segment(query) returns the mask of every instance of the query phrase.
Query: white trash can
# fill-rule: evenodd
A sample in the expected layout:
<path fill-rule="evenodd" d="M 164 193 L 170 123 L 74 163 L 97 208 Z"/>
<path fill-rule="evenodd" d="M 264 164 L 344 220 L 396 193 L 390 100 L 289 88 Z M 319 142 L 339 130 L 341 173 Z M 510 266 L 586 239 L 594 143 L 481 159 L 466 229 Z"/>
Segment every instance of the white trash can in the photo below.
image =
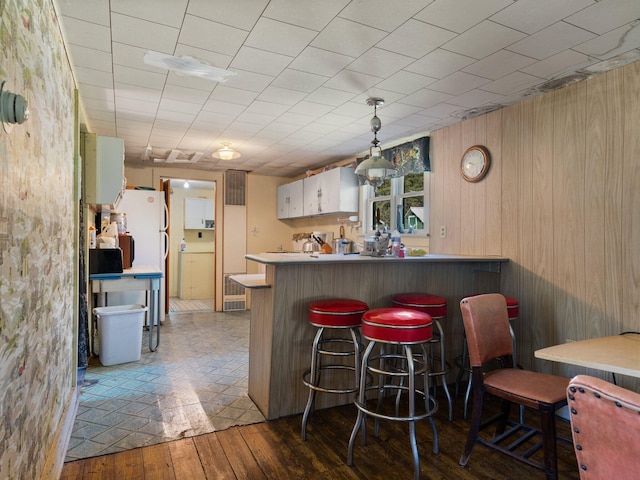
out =
<path fill-rule="evenodd" d="M 102 365 L 107 366 L 135 361 L 139 361 L 141 357 L 142 332 L 145 314 L 148 308 L 142 305 L 122 305 L 94 308 L 93 312 L 98 318 L 99 352 L 99 357 Z"/>

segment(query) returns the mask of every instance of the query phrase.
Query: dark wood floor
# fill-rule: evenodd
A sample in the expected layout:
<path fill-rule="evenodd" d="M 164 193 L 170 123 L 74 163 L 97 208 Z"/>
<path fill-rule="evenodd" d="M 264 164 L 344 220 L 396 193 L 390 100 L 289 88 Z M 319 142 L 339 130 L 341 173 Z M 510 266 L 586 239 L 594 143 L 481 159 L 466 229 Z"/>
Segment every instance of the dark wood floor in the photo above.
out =
<path fill-rule="evenodd" d="M 346 465 L 347 444 L 356 414 L 355 406 L 349 405 L 314 412 L 310 418 L 306 442 L 300 440 L 301 415 L 248 426 L 234 427 L 223 431 L 65 464 L 61 480 L 124 479 L 209 479 L 409 479 L 413 478 L 412 458 L 409 446 L 407 423 L 383 422 L 379 439 L 372 436 L 373 429 L 369 427 L 367 445 L 356 444 L 353 468 Z M 466 436 L 469 422 L 462 419 L 460 399 L 455 399 L 454 420 L 450 423 L 446 418 L 446 408 L 442 407 L 435 417 L 440 437 L 440 454 L 434 455 L 432 449 L 432 432 L 428 421 L 419 422 L 417 427 L 422 479 L 468 480 L 473 479 L 509 480 L 516 479 L 543 479 L 544 475 L 538 471 L 480 445 L 476 445 L 466 468 L 461 467 L 458 462 Z M 572 445 L 558 442 L 559 478 L 579 480 L 579 474 Z M 558 432 L 569 437 L 569 423 L 559 419 Z M 527 413 L 527 420 L 535 420 L 535 415 Z"/>

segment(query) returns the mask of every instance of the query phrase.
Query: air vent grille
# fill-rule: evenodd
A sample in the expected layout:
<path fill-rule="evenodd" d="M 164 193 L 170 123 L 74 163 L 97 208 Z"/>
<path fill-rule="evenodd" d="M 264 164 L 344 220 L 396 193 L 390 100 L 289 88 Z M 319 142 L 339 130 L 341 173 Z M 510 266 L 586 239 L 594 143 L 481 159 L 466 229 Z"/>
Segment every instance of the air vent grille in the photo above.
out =
<path fill-rule="evenodd" d="M 243 171 L 225 171 L 225 205 L 246 206 L 246 185 L 247 173 Z"/>
<path fill-rule="evenodd" d="M 229 278 L 231 274 L 224 274 L 224 281 L 223 304 L 223 311 L 239 311 L 246 310 L 246 289 Z"/>

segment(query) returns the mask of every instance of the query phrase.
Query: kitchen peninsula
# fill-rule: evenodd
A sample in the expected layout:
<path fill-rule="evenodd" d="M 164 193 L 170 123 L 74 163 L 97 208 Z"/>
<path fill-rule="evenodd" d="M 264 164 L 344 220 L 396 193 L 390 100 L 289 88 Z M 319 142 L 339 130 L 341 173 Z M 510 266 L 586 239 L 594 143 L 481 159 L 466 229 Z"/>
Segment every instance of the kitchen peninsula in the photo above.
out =
<path fill-rule="evenodd" d="M 370 308 L 390 307 L 393 294 L 404 292 L 423 291 L 444 296 L 448 303 L 448 318 L 443 324 L 448 347 L 447 360 L 452 366 L 455 356 L 461 354 L 462 326 L 458 305 L 461 298 L 472 293 L 500 292 L 500 267 L 508 258 L 489 256 L 438 255 L 405 258 L 350 255 L 321 255 L 274 253 L 246 255 L 247 260 L 262 264 L 265 268 L 264 280 L 260 281 L 256 275 L 234 275 L 232 279 L 251 290 L 249 381 L 249 395 L 268 420 L 302 412 L 309 392 L 302 382 L 301 377 L 310 364 L 310 354 L 315 328 L 308 323 L 308 304 L 312 301 L 326 298 L 349 297 L 367 302 Z M 325 408 L 350 402 L 352 398 L 347 395 L 317 395 L 316 408 Z"/>

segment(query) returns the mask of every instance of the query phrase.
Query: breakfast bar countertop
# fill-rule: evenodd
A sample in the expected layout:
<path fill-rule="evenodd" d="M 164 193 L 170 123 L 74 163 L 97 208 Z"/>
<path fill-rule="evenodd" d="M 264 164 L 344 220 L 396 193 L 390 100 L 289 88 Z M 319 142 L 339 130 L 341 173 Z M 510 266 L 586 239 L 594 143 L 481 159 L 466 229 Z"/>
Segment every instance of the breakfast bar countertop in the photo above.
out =
<path fill-rule="evenodd" d="M 391 256 L 367 256 L 356 254 L 344 254 L 298 253 L 273 253 L 269 253 L 251 254 L 245 255 L 245 258 L 262 264 L 275 265 L 309 264 L 314 263 L 372 263 L 387 262 L 391 263 L 400 262 L 406 263 L 419 262 L 433 263 L 442 262 L 450 263 L 455 262 L 496 262 L 501 263 L 508 262 L 508 258 L 496 256 L 478 255 L 461 255 L 429 254 L 422 256 L 407 256 L 402 258 Z"/>

